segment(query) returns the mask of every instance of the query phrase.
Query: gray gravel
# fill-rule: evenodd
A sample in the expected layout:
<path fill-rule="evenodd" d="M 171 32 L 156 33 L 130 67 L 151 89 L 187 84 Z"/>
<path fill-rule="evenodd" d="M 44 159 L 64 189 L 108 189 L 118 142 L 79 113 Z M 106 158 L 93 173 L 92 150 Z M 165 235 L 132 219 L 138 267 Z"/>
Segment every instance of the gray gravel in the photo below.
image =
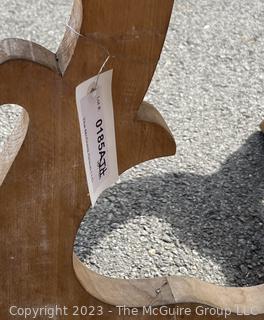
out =
<path fill-rule="evenodd" d="M 75 252 L 94 270 L 108 276 L 131 278 L 181 274 L 194 276 L 218 284 L 243 286 L 264 283 L 264 178 L 264 137 L 258 130 L 258 125 L 263 117 L 264 90 L 264 2 L 260 0 L 176 0 L 168 36 L 159 65 L 148 94 L 147 99 L 158 107 L 172 130 L 177 142 L 178 148 L 176 156 L 147 162 L 130 170 L 122 176 L 118 184 L 103 193 L 94 209 L 90 210 L 82 223 L 76 239 Z M 29 5 L 17 0 L 5 1 L 0 3 L 1 38 L 16 35 L 29 39 L 33 39 L 54 51 L 62 37 L 63 23 L 70 10 L 70 1 L 33 1 Z M 0 140 L 5 138 L 0 132 Z"/>

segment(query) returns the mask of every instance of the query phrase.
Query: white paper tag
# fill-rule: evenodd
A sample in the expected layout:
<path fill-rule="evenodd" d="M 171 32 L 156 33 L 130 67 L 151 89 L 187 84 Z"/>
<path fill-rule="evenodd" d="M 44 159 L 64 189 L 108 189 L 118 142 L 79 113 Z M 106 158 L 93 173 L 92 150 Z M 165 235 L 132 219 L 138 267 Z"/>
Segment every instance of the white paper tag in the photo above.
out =
<path fill-rule="evenodd" d="M 92 205 L 93 207 L 99 195 L 107 188 L 118 180 L 118 170 L 114 121 L 112 97 L 112 75 L 113 71 L 109 70 L 101 74 L 98 79 L 96 91 L 90 92 L 96 85 L 97 76 L 94 77 L 80 84 L 76 89 L 76 99 L 80 126 L 84 160 L 87 180 Z"/>

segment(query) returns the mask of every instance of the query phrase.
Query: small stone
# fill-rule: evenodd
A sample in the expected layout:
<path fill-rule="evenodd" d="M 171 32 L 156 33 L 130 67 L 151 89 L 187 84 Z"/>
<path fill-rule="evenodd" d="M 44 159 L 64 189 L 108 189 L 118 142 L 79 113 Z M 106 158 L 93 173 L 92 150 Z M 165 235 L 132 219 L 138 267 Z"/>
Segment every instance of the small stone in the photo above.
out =
<path fill-rule="evenodd" d="M 187 269 L 185 267 L 181 267 L 180 266 L 179 271 L 181 274 L 186 274 L 187 273 Z"/>
<path fill-rule="evenodd" d="M 150 256 L 154 256 L 156 254 L 156 250 L 152 248 L 152 250 L 151 248 L 148 252 Z"/>
<path fill-rule="evenodd" d="M 173 242 L 172 241 L 172 240 L 168 235 L 164 235 L 162 238 L 163 241 L 167 243 Z"/>
<path fill-rule="evenodd" d="M 248 268 L 244 265 L 240 265 L 240 269 L 244 274 L 248 272 Z"/>
<path fill-rule="evenodd" d="M 111 226 L 111 228 L 116 229 L 120 226 L 119 225 L 118 223 L 112 223 Z"/>

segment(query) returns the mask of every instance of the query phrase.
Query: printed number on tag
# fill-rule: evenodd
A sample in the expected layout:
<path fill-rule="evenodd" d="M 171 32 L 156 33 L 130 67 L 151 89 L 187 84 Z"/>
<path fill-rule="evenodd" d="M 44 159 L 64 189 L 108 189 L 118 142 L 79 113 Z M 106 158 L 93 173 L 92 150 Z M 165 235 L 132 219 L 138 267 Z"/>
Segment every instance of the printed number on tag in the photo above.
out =
<path fill-rule="evenodd" d="M 116 145 L 113 110 L 111 86 L 112 82 L 112 70 L 100 74 L 97 83 L 96 90 L 93 90 L 98 76 L 96 76 L 80 84 L 76 89 L 76 96 L 82 143 L 84 160 L 87 180 L 92 205 L 93 207 L 99 195 L 107 188 L 117 181 L 118 177 L 118 171 L 116 151 Z"/>

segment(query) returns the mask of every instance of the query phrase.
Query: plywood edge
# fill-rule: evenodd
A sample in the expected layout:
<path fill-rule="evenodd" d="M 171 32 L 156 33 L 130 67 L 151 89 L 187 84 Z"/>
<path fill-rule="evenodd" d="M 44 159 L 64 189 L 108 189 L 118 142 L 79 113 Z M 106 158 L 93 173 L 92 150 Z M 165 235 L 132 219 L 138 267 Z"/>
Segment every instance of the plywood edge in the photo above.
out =
<path fill-rule="evenodd" d="M 175 154 L 176 152 L 176 144 L 172 133 L 166 122 L 160 113 L 155 107 L 155 106 L 145 101 L 143 101 L 139 108 L 137 112 L 137 120 L 140 121 L 152 123 L 157 125 L 163 129 L 164 129 L 167 134 L 169 140 L 173 146 L 170 151 L 170 154 Z"/>
<path fill-rule="evenodd" d="M 158 110 L 151 104 L 145 101 L 143 101 L 143 102 L 140 106 L 137 113 L 137 119 L 141 121 L 145 121 L 158 124 L 166 130 L 173 139 L 173 136 L 166 122 Z"/>
<path fill-rule="evenodd" d="M 57 51 L 56 55 L 58 62 L 58 66 L 61 74 L 64 74 L 71 60 L 74 53 L 77 42 L 79 37 L 78 34 L 80 32 L 83 18 L 83 6 L 81 0 L 74 0 L 73 6 L 70 18 L 67 26 L 65 26 L 66 30 L 65 31 L 64 37 Z"/>
<path fill-rule="evenodd" d="M 73 264 L 76 275 L 85 290 L 98 299 L 112 305 L 119 306 L 124 305 L 128 307 L 142 307 L 151 305 L 156 306 L 179 303 L 198 303 L 232 311 L 234 313 L 243 312 L 247 314 L 260 314 L 264 313 L 264 285 L 249 287 L 228 287 L 220 286 L 208 283 L 195 278 L 176 276 L 129 280 L 106 277 L 91 270 L 79 260 L 75 253 L 73 256 Z"/>
<path fill-rule="evenodd" d="M 208 283 L 195 278 L 187 277 L 169 277 L 168 280 L 176 303 L 183 302 L 188 302 L 199 303 L 219 308 L 220 309 L 230 310 L 234 313 L 242 312 L 247 314 L 251 314 L 255 315 L 264 313 L 264 285 L 261 285 L 249 287 L 226 287 Z"/>
<path fill-rule="evenodd" d="M 174 299 L 168 284 L 166 277 L 162 277 L 150 279 L 137 279 L 131 280 L 111 278 L 99 274 L 93 271 L 83 264 L 75 254 L 73 254 L 73 265 L 75 273 L 77 277 L 84 289 L 99 300 L 112 305 L 125 305 L 129 307 L 138 307 L 150 305 L 161 305 L 174 303 Z M 161 293 L 157 294 L 157 289 L 162 288 Z"/>
<path fill-rule="evenodd" d="M 65 33 L 62 41 L 58 49 L 56 54 L 52 52 L 46 48 L 38 44 L 31 41 L 15 38 L 10 38 L 4 39 L 0 41 L 0 64 L 13 60 L 25 60 L 37 63 L 46 67 L 62 75 L 63 75 L 67 68 L 70 62 L 76 46 L 78 39 L 78 34 L 74 33 L 69 27 L 65 26 Z M 75 0 L 73 6 L 70 18 L 68 24 L 71 28 L 77 32 L 79 32 L 82 24 L 83 9 L 81 0 Z"/>
<path fill-rule="evenodd" d="M 59 71 L 57 64 L 56 55 L 49 50 L 42 46 L 33 42 L 27 40 L 12 38 L 8 38 L 0 41 L 0 64 L 13 60 L 26 60 L 34 62 L 40 64 L 49 68 L 55 71 Z"/>

